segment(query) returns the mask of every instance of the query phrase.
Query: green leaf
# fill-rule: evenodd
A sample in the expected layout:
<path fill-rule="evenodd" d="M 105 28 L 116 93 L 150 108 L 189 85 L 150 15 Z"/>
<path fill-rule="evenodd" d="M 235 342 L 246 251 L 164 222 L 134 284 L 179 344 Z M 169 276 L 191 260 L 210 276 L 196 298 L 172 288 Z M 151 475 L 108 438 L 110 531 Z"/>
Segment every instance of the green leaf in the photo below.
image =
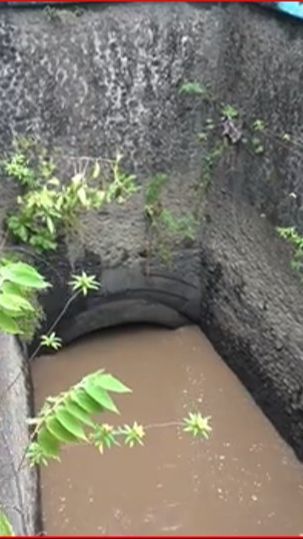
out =
<path fill-rule="evenodd" d="M 55 227 L 52 219 L 48 216 L 46 219 L 47 226 L 49 231 L 52 235 L 55 233 Z"/>
<path fill-rule="evenodd" d="M 95 383 L 102 388 L 107 391 L 110 391 L 118 393 L 128 393 L 133 391 L 130 389 L 117 379 L 113 376 L 110 374 L 102 374 L 95 378 Z"/>
<path fill-rule="evenodd" d="M 15 534 L 12 526 L 4 512 L 1 509 L 0 512 L 0 536 L 6 537 L 7 536 L 15 536 Z"/>
<path fill-rule="evenodd" d="M 2 307 L 7 310 L 11 311 L 15 311 L 19 312 L 23 310 L 25 311 L 29 311 L 34 312 L 34 308 L 32 306 L 29 301 L 28 301 L 24 298 L 23 297 L 16 294 L 5 293 L 1 293 L 3 294 L 0 294 L 0 307 Z"/>
<path fill-rule="evenodd" d="M 228 104 L 223 106 L 222 111 L 223 116 L 230 120 L 236 119 L 239 115 L 239 113 L 236 108 L 231 105 Z"/>
<path fill-rule="evenodd" d="M 24 295 L 24 292 L 22 288 L 18 285 L 17 284 L 6 281 L 5 283 L 4 281 L 2 288 L 3 292 L 10 294 L 20 295 Z"/>
<path fill-rule="evenodd" d="M 95 162 L 97 163 L 95 163 L 92 175 L 92 179 L 97 179 L 100 174 L 101 170 L 100 165 L 98 161 Z"/>
<path fill-rule="evenodd" d="M 62 346 L 62 339 L 58 337 L 57 337 L 55 332 L 53 332 L 49 335 L 41 335 L 40 339 L 41 345 L 56 350 L 60 349 Z"/>
<path fill-rule="evenodd" d="M 79 420 L 84 424 L 92 427 L 94 426 L 94 422 L 90 419 L 89 414 L 83 410 L 83 408 L 79 406 L 76 402 L 73 402 L 69 397 L 65 403 L 65 406 L 69 413 Z"/>
<path fill-rule="evenodd" d="M 82 427 L 79 423 L 79 419 L 78 419 L 62 407 L 62 409 L 58 408 L 56 412 L 56 417 L 57 419 L 67 431 L 77 438 L 82 440 L 87 441 L 87 438 L 84 432 Z"/>
<path fill-rule="evenodd" d="M 44 289 L 49 286 L 41 275 L 32 267 L 26 264 L 21 262 L 13 263 L 1 268 L 1 275 L 6 279 L 16 284 L 27 287 L 31 288 L 40 289 Z"/>
<path fill-rule="evenodd" d="M 22 334 L 22 332 L 15 321 L 8 315 L 6 314 L 2 311 L 0 311 L 0 330 L 7 333 L 12 334 Z"/>
<path fill-rule="evenodd" d="M 58 440 L 61 442 L 68 443 L 77 442 L 78 438 L 64 428 L 62 424 L 58 421 L 56 417 L 51 417 L 50 419 L 46 420 L 44 429 L 45 428 L 47 428 L 50 433 Z"/>
<path fill-rule="evenodd" d="M 84 188 L 85 187 L 80 187 L 78 191 L 78 197 L 83 206 L 85 206 L 87 205 L 87 201 L 86 192 Z"/>
<path fill-rule="evenodd" d="M 179 90 L 179 93 L 188 94 L 201 95 L 206 96 L 208 92 L 207 93 L 207 89 L 204 86 L 197 82 L 187 82 L 183 84 Z"/>
<path fill-rule="evenodd" d="M 39 433 L 38 438 L 38 442 L 42 448 L 44 453 L 50 458 L 54 458 L 58 457 L 60 449 L 60 443 L 57 438 L 54 437 L 53 434 L 48 431 L 47 428 L 43 428 Z"/>
<path fill-rule="evenodd" d="M 47 184 L 57 187 L 61 186 L 60 185 L 60 180 L 55 177 L 54 177 L 49 180 L 48 180 Z"/>
<path fill-rule="evenodd" d="M 79 390 L 75 391 L 71 394 L 71 399 L 81 407 L 82 409 L 91 414 L 94 413 L 98 413 L 103 411 L 104 410 L 103 406 L 99 404 L 96 400 L 92 398 L 86 393 L 84 389 L 80 391 Z"/>
<path fill-rule="evenodd" d="M 107 410 L 114 412 L 119 414 L 119 411 L 111 398 L 106 391 L 96 385 L 95 381 L 91 379 L 87 379 L 85 382 L 85 389 L 89 396 L 91 397 Z"/>

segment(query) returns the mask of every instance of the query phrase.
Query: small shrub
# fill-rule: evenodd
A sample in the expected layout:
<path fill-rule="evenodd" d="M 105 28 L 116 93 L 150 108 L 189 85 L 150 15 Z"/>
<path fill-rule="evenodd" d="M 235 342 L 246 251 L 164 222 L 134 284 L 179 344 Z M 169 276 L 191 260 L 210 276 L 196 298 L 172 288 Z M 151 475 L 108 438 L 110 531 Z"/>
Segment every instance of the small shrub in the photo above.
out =
<path fill-rule="evenodd" d="M 17 197 L 17 209 L 9 215 L 6 221 L 8 229 L 16 240 L 30 245 L 40 251 L 52 251 L 56 249 L 60 237 L 70 231 L 76 228 L 81 214 L 88 211 L 99 209 L 105 204 L 115 201 L 122 203 L 138 190 L 135 175 L 129 175 L 122 171 L 120 165 L 122 156 L 118 155 L 110 168 L 110 174 L 105 175 L 100 166 L 101 160 L 95 159 L 86 162 L 80 171 L 67 180 L 59 179 L 56 175 L 56 165 L 47 155 L 44 149 L 34 142 L 26 144 L 23 139 L 22 144 L 17 144 L 15 153 L 8 159 L 2 162 L 2 166 L 6 174 L 20 184 L 22 188 L 22 194 Z"/>

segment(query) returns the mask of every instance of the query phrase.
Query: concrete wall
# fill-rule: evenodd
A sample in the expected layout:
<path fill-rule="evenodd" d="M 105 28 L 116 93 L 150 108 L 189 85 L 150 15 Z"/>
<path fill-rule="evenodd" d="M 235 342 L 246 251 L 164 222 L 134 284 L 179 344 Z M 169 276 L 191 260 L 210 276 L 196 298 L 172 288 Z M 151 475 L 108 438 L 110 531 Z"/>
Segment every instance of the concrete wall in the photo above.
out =
<path fill-rule="evenodd" d="M 28 468 L 24 459 L 24 452 L 29 442 L 28 426 L 25 421 L 29 414 L 29 410 L 24 363 L 20 349 L 14 338 L 0 333 L 0 478 L 0 499 L 1 509 L 5 511 L 13 526 L 16 535 L 33 535 L 36 530 L 37 506 L 37 480 L 36 473 Z"/>

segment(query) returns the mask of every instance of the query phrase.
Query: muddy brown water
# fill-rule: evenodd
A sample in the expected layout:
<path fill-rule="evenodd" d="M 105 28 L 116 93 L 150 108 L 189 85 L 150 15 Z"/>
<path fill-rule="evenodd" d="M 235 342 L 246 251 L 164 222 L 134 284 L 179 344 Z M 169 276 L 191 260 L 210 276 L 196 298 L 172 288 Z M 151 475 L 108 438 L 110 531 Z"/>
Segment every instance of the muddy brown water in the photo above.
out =
<path fill-rule="evenodd" d="M 180 420 L 190 411 L 199 409 L 203 414 L 212 416 L 213 433 L 209 441 L 194 440 L 174 426 L 150 428 L 147 432 L 145 447 L 115 448 L 102 456 L 93 448 L 70 446 L 63 451 L 61 464 L 52 463 L 42 471 L 42 500 L 45 529 L 48 534 L 135 535 L 279 534 L 303 534 L 303 467 L 260 410 L 235 376 L 227 367 L 197 327 L 192 326 L 172 331 L 158 328 L 128 328 L 103 332 L 82 340 L 51 357 L 42 357 L 34 362 L 33 375 L 37 408 L 41 405 L 45 397 L 65 389 L 86 374 L 102 367 L 118 377 L 133 389 L 133 394 L 120 396 L 116 401 L 121 411 L 120 423 L 136 420 L 144 425 L 168 423 Z"/>

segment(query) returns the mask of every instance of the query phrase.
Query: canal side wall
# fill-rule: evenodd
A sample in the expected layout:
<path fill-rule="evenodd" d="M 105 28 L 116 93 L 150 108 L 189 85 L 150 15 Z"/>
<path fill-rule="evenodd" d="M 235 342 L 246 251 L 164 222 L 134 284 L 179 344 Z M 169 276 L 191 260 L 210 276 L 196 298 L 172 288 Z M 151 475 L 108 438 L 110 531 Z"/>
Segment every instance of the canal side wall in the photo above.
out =
<path fill-rule="evenodd" d="M 303 194 L 301 153 L 277 144 L 274 137 L 268 138 L 263 155 L 247 154 L 241 141 L 211 175 L 209 188 L 201 200 L 200 225 L 194 240 L 171 245 L 172 264 L 165 263 L 156 251 L 149 257 L 150 233 L 144 215 L 144 192 L 154 174 L 165 173 L 169 179 L 164 205 L 176 215 L 190 214 L 197 201 L 197 187 L 203 175 L 203 161 L 199 136 L 209 115 L 209 107 L 197 97 L 179 94 L 182 82 L 193 81 L 210 85 L 219 102 L 232 104 L 239 110 L 245 124 L 260 118 L 276 133 L 289 133 L 299 141 L 303 123 L 302 76 L 299 66 L 303 65 L 303 26 L 258 6 L 243 5 L 147 4 L 138 3 L 84 7 L 79 9 L 0 7 L 0 153 L 9 149 L 15 136 L 35 135 L 51 151 L 59 148 L 63 156 L 100 156 L 112 159 L 118 150 L 124 154 L 123 167 L 136 175 L 141 190 L 124 205 L 114 205 L 83 217 L 77 238 L 66 240 L 52 256 L 35 256 L 32 260 L 55 286 L 43 300 L 48 323 L 56 318 L 70 295 L 68 284 L 71 274 L 83 269 L 101 279 L 101 292 L 77 300 L 66 313 L 58 327 L 58 333 L 65 343 L 96 329 L 132 322 L 160 323 L 172 328 L 191 322 L 199 324 L 217 350 L 243 382 L 282 435 L 303 460 L 303 314 L 302 287 L 297 276 L 290 269 L 290 249 L 275 233 L 275 226 L 296 226 L 303 235 Z M 17 436 L 25 439 L 26 394 L 24 378 L 20 378 L 19 397 L 11 397 L 5 408 L 7 416 L 19 418 L 17 423 L 8 418 L 4 430 L 11 445 Z M 1 177 L 0 220 L 13 207 L 17 191 L 8 178 Z M 12 368 L 17 368 L 21 360 L 13 341 L 3 337 L 1 342 L 2 366 L 5 374 L 12 353 Z M 10 489 L 2 493 L 9 506 L 16 504 L 13 474 Z M 0 389 L 6 388 L 7 378 L 3 374 Z M 0 440 L 0 454 L 5 454 L 4 442 Z M 18 516 L 11 514 L 19 530 Z M 28 475 L 22 488 L 27 492 Z"/>
<path fill-rule="evenodd" d="M 37 473 L 26 464 L 24 454 L 29 442 L 29 432 L 26 418 L 31 414 L 28 382 L 26 373 L 27 369 L 19 346 L 14 337 L 0 334 L 0 500 L 1 508 L 10 520 L 13 526 L 16 535 L 33 535 L 37 529 L 38 519 L 38 506 Z"/>

